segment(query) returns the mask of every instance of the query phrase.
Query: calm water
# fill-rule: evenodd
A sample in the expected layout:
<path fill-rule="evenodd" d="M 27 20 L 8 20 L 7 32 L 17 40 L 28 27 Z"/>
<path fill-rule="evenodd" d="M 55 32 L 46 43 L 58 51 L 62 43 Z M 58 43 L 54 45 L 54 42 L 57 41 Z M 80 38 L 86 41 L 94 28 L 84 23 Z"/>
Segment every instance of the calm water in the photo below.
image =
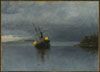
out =
<path fill-rule="evenodd" d="M 51 46 L 50 49 L 40 50 L 36 49 L 31 43 L 8 43 L 2 44 L 2 66 L 3 64 L 2 70 L 7 71 L 21 71 L 19 70 L 26 71 L 60 71 L 58 70 L 63 71 L 97 71 L 98 66 L 98 62 L 97 53 L 93 53 L 89 52 L 86 51 L 81 48 L 74 47 L 72 46 L 76 43 L 72 42 L 51 42 Z"/>

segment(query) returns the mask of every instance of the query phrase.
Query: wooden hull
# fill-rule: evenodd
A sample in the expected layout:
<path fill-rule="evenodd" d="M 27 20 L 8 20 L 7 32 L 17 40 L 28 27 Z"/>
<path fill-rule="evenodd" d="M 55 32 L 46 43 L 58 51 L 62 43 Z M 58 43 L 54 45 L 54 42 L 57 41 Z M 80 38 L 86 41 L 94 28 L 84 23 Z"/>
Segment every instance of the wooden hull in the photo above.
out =
<path fill-rule="evenodd" d="M 40 39 L 42 40 L 36 41 L 36 44 L 33 45 L 37 48 L 42 48 L 40 49 L 46 48 L 50 48 L 50 40 L 45 40 L 45 38 Z"/>
<path fill-rule="evenodd" d="M 49 41 L 47 42 L 48 41 L 44 41 L 35 45 L 36 48 L 50 48 L 50 42 Z"/>

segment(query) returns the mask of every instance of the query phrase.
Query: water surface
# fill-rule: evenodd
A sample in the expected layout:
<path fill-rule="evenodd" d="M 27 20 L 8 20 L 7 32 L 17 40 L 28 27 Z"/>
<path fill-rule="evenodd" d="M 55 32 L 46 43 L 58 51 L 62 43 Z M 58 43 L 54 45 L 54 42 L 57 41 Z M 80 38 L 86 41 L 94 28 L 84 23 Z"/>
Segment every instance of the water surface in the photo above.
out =
<path fill-rule="evenodd" d="M 98 62 L 97 53 L 93 53 L 89 52 L 86 51 L 81 48 L 73 47 L 73 45 L 79 43 L 77 42 L 51 42 L 51 46 L 50 49 L 45 50 L 41 50 L 43 51 L 37 49 L 33 46 L 32 46 L 31 42 L 24 42 L 22 43 L 3 43 L 2 46 L 2 69 L 5 71 L 97 71 L 98 66 Z"/>

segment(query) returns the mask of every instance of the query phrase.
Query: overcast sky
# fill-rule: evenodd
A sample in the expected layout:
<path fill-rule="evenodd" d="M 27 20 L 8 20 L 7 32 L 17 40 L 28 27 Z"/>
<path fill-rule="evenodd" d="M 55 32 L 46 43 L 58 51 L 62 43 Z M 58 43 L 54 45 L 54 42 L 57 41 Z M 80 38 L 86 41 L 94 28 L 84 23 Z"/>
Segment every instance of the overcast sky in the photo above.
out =
<path fill-rule="evenodd" d="M 23 20 L 32 22 L 37 23 L 47 23 L 62 24 L 66 24 L 64 23 L 72 21 L 74 18 L 81 17 L 88 17 L 86 16 L 93 17 L 94 19 L 94 21 L 96 21 L 98 16 L 98 1 L 85 1 L 87 2 L 79 1 L 68 1 L 56 2 L 52 1 L 54 2 L 48 2 L 44 1 L 40 2 L 31 1 L 27 2 L 29 1 L 24 2 L 26 1 L 16 1 L 18 2 L 12 1 L 8 1 L 10 2 L 4 1 L 6 2 L 2 1 L 2 7 L 1 5 L 2 9 L 1 11 L 2 15 L 2 24 L 3 22 L 5 23 L 15 21 L 19 21 Z"/>
<path fill-rule="evenodd" d="M 97 30 L 97 25 L 99 21 L 98 22 L 99 16 L 99 5 L 98 1 L 61 1 L 57 2 L 51 1 L 32 1 L 2 1 L 1 10 L 2 35 L 8 35 L 5 37 L 11 37 L 7 40 L 11 40 L 12 35 L 16 36 L 29 37 L 33 37 L 33 29 L 32 23 L 37 24 L 42 24 L 38 26 L 42 26 L 43 23 L 45 25 L 43 29 L 45 29 L 46 27 L 47 31 L 46 31 L 50 36 L 48 37 L 51 37 L 54 41 L 54 39 L 69 40 L 73 40 L 77 39 L 78 40 L 82 36 L 89 33 L 89 32 L 93 32 Z M 84 30 L 84 34 L 82 33 Z M 66 32 L 65 34 L 62 32 Z M 68 26 L 69 25 L 71 26 Z M 77 27 L 78 26 L 80 27 Z M 74 29 L 76 30 L 73 30 Z M 11 36 L 8 36 L 9 35 Z"/>

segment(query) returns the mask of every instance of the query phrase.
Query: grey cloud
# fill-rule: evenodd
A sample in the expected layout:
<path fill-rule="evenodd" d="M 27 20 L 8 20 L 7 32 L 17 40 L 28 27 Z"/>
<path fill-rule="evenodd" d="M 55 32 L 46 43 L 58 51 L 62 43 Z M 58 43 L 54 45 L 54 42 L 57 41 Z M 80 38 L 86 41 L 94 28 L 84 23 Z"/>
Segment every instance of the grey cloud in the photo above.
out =
<path fill-rule="evenodd" d="M 8 20 L 11 21 L 13 21 L 15 18 L 16 22 L 18 20 L 24 20 L 22 19 L 26 20 L 33 21 L 37 23 L 43 22 L 42 23 L 46 22 L 49 23 L 62 24 L 68 22 L 69 20 L 70 19 L 74 17 L 81 16 L 81 17 L 88 16 L 97 17 L 98 13 L 98 3 L 96 2 L 90 3 L 92 2 L 88 3 L 83 3 L 83 5 L 81 1 L 80 4 L 73 3 L 63 2 L 62 2 L 58 4 L 49 4 L 48 2 L 41 5 L 33 2 L 34 3 L 27 4 L 26 2 L 25 4 L 23 3 L 19 5 L 20 4 L 16 4 L 14 7 L 14 4 L 10 5 L 8 5 L 8 9 L 8 10 L 7 9 L 7 8 L 4 8 L 2 9 L 9 11 L 7 12 L 10 13 L 14 15 L 6 15 L 4 19 L 8 16 Z M 13 13 L 14 12 L 18 14 L 14 14 Z M 4 6 L 6 5 L 5 3 Z"/>
<path fill-rule="evenodd" d="M 93 1 L 95 2 L 63 2 L 56 4 L 52 4 L 48 2 L 42 4 L 40 3 L 34 3 L 36 2 L 31 3 L 27 2 L 29 3 L 24 2 L 26 3 L 21 2 L 23 3 L 21 4 L 16 4 L 16 3 L 8 5 L 8 9 L 7 12 L 3 12 L 7 10 L 6 9 L 5 4 L 2 5 L 2 10 L 5 10 L 3 11 L 2 12 L 2 18 L 1 16 L 2 24 L 2 33 L 6 33 L 6 31 L 10 31 L 7 33 L 11 34 L 20 35 L 27 36 L 25 35 L 33 36 L 33 30 L 32 23 L 38 24 L 42 24 L 39 26 L 43 26 L 45 30 L 45 28 L 49 29 L 48 32 L 49 33 L 51 38 L 58 40 L 60 39 L 63 40 L 67 39 L 68 40 L 79 40 L 80 37 L 84 35 L 80 33 L 82 32 L 83 30 L 85 34 L 88 34 L 93 32 L 92 27 L 96 33 L 98 21 L 99 16 L 98 13 L 98 2 Z M 63 32 L 67 32 L 66 33 L 64 36 Z M 90 29 L 90 30 L 87 29 L 91 28 Z M 58 37 L 58 38 L 55 37 L 59 36 Z M 15 9 L 17 10 L 14 10 Z M 13 12 L 14 11 L 16 12 Z"/>

